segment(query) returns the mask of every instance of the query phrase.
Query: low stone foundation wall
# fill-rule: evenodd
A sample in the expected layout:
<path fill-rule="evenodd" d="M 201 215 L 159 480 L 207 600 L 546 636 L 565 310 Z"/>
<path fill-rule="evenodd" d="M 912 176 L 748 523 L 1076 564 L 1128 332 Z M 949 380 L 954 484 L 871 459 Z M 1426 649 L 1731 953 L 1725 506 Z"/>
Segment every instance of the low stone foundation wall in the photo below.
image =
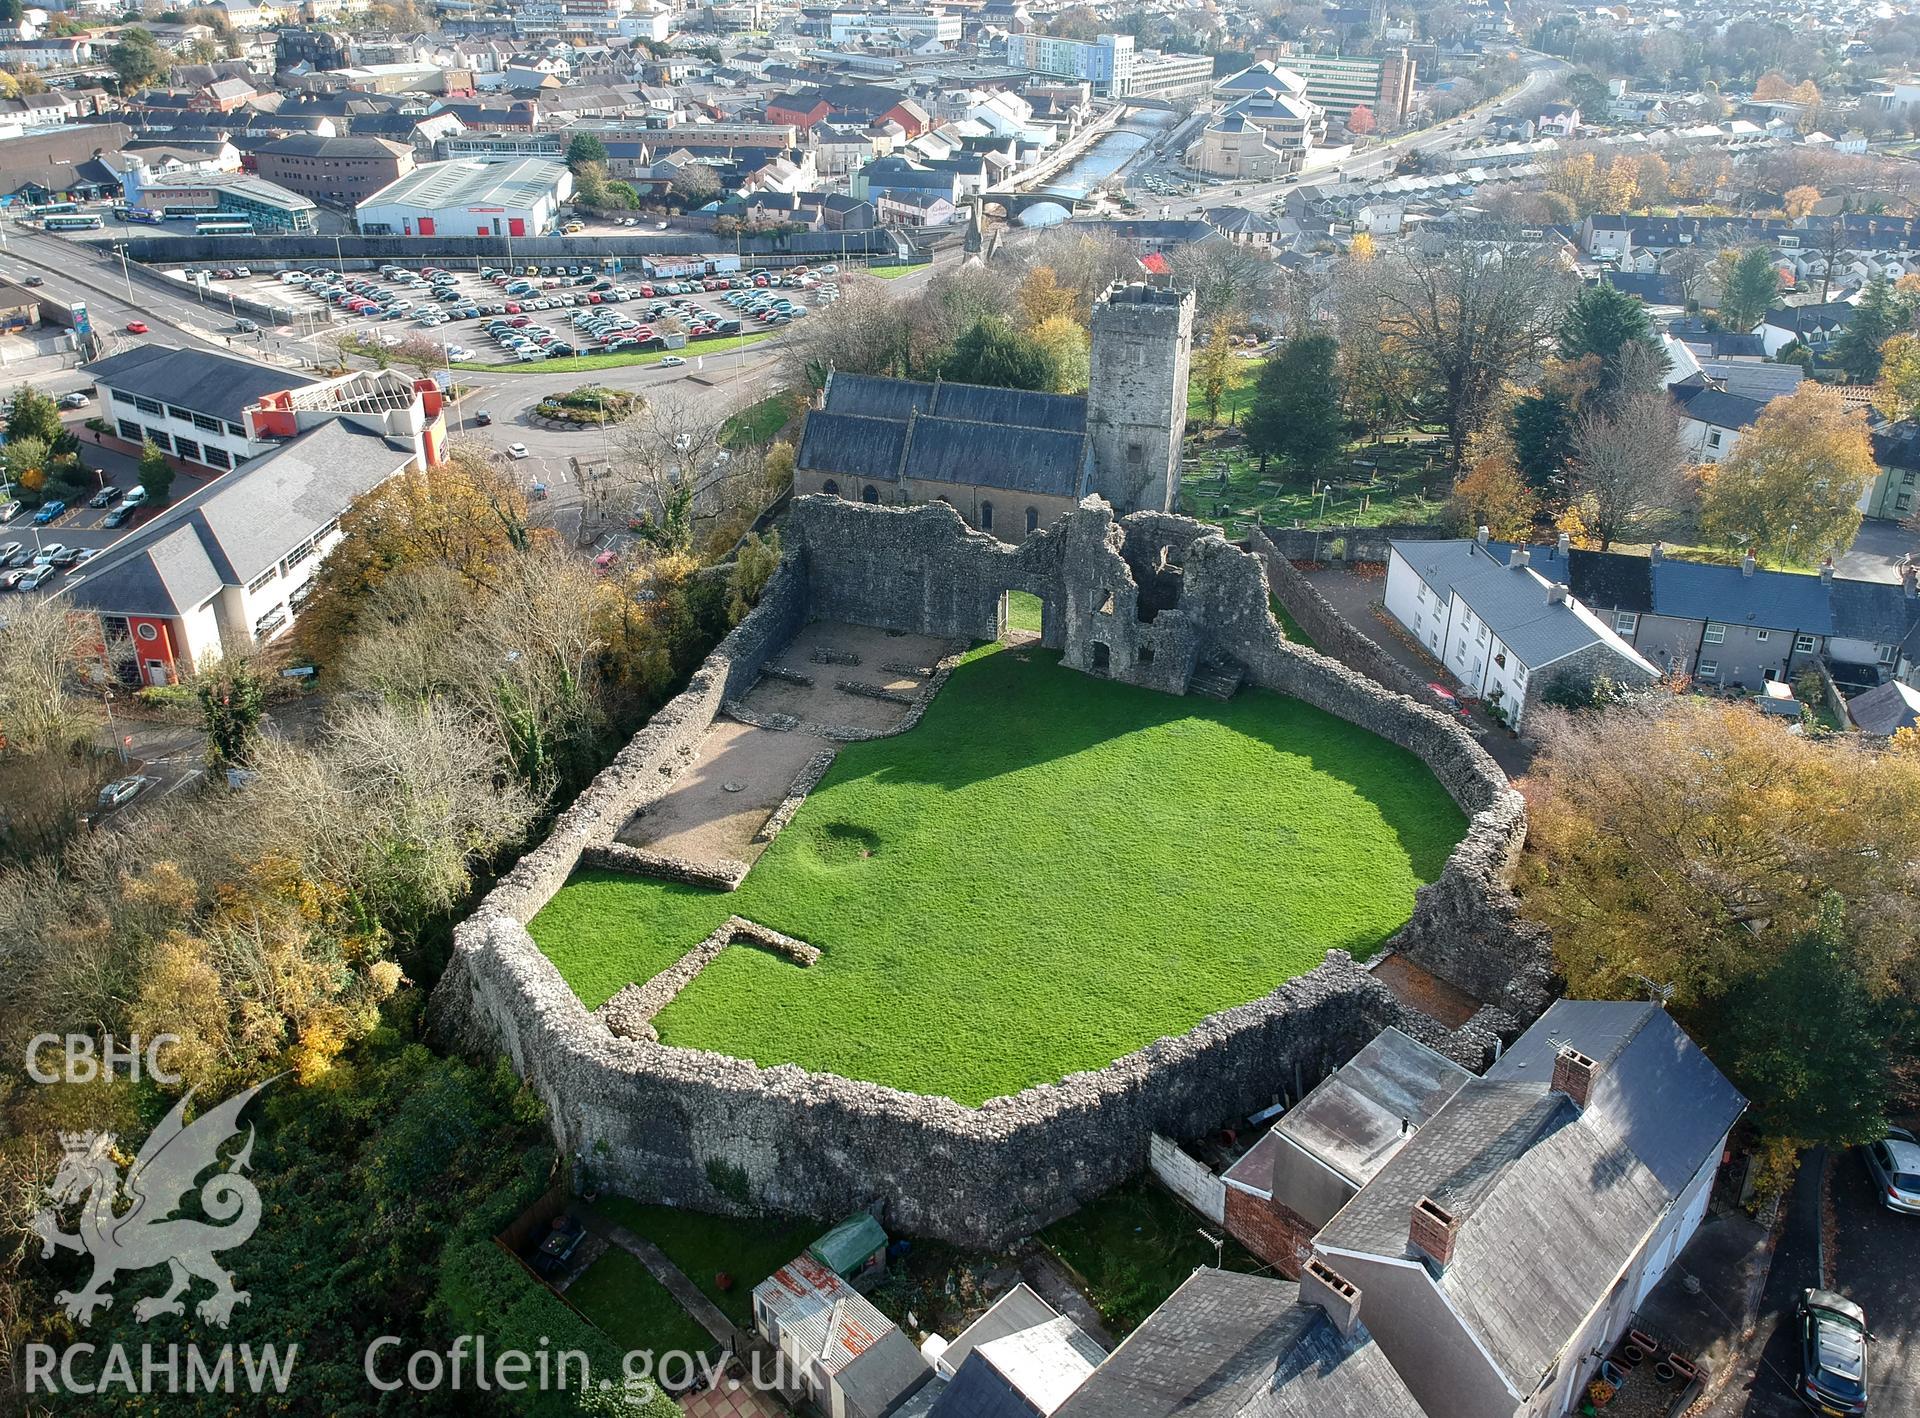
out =
<path fill-rule="evenodd" d="M 1296 561 L 1385 563 L 1388 559 L 1388 544 L 1395 540 L 1439 540 L 1455 534 L 1437 524 L 1388 524 L 1367 527 L 1345 526 L 1318 528 L 1284 528 L 1263 525 L 1262 529 L 1281 557 Z"/>
<path fill-rule="evenodd" d="M 841 680 L 835 682 L 835 688 L 840 692 L 901 705 L 913 705 L 919 697 L 914 691 L 900 690 L 853 680 Z"/>
<path fill-rule="evenodd" d="M 615 1036 L 632 1039 L 657 1040 L 651 1020 L 728 946 L 744 944 L 764 948 L 804 968 L 816 963 L 820 954 L 818 948 L 739 916 L 730 916 L 712 933 L 670 967 L 643 984 L 630 984 L 621 988 L 594 1015 Z"/>
<path fill-rule="evenodd" d="M 748 873 L 749 865 L 732 858 L 716 858 L 698 862 L 617 842 L 587 846 L 581 853 L 580 866 L 612 870 L 730 892 L 736 890 Z"/>
<path fill-rule="evenodd" d="M 435 1028 L 477 1049 L 504 1050 L 547 1105 L 556 1140 L 604 1185 L 643 1199 L 715 1210 L 834 1215 L 883 1199 L 893 1228 L 967 1245 L 999 1246 L 1067 1213 L 1140 1168 L 1152 1133 L 1185 1137 L 1299 1095 L 1390 1023 L 1468 1064 L 1483 1063 L 1503 1035 L 1527 1022 L 1545 972 L 1539 936 L 1518 927 L 1505 875 L 1525 833 L 1521 799 L 1460 724 L 1319 654 L 1287 643 L 1270 617 L 1261 563 L 1197 522 L 1163 517 L 1141 532 L 1169 547 L 1178 605 L 1157 615 L 1159 646 L 1232 656 L 1255 684 L 1305 700 L 1415 752 L 1471 818 L 1467 835 L 1392 944 L 1441 977 L 1498 1004 L 1455 1031 L 1409 1010 L 1342 950 L 1281 988 L 1097 1069 L 972 1107 L 785 1065 L 764 1069 L 742 1059 L 620 1036 L 588 1011 L 524 928 L 583 858 L 685 765 L 723 702 L 736 701 L 807 615 L 962 638 L 992 624 L 1005 589 L 1032 589 L 1059 611 L 1067 663 L 1079 667 L 1101 637 L 1135 629 L 1122 616 L 1135 595 L 1112 514 L 1094 500 L 1016 549 L 968 531 L 951 508 L 886 509 L 809 496 L 794 502 L 788 555 L 759 606 L 558 822 L 551 837 L 508 874 L 456 934 L 454 957 L 432 1000 Z M 946 657 L 897 734 L 912 725 L 956 661 Z M 1114 586 L 1121 610 L 1094 611 L 1086 592 Z"/>
<path fill-rule="evenodd" d="M 825 775 L 837 756 L 837 750 L 828 748 L 814 754 L 796 777 L 787 793 L 752 838 L 755 843 L 770 843 L 788 825 L 808 796 Z"/>

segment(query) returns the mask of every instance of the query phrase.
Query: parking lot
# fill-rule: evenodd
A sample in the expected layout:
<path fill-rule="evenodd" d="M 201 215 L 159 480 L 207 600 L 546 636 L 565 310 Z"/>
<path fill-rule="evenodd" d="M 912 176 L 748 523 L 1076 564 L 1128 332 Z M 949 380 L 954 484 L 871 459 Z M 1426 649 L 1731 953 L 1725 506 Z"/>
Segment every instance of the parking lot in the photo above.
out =
<path fill-rule="evenodd" d="M 183 268 L 169 274 L 257 304 L 293 310 L 298 320 L 333 321 L 320 339 L 347 332 L 393 348 L 422 337 L 444 350 L 449 363 L 535 363 L 549 358 L 683 349 L 696 354 L 702 341 L 774 330 L 838 299 L 839 266 L 752 268 L 736 273 L 650 277 L 580 261 L 458 271 L 427 265 L 339 271 L 324 266 Z M 251 323 L 236 310 L 235 329 L 247 334 Z"/>

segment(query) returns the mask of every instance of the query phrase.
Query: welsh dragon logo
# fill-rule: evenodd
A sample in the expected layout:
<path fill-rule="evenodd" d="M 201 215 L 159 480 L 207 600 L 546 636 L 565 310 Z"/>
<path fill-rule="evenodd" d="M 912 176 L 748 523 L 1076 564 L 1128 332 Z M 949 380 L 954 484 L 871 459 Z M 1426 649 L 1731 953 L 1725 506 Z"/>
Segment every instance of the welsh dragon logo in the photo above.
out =
<path fill-rule="evenodd" d="M 220 1148 L 240 1134 L 239 1115 L 264 1083 L 224 1101 L 187 1124 L 183 1118 L 194 1093 L 190 1090 L 148 1137 L 123 1179 L 113 1155 L 116 1138 L 112 1132 L 61 1133 L 64 1155 L 50 1191 L 56 1207 L 82 1200 L 77 1235 L 60 1232 L 54 1209 L 42 1210 L 30 1225 L 48 1259 L 60 1248 L 90 1255 L 95 1269 L 85 1289 L 56 1294 L 67 1315 L 88 1326 L 95 1310 L 112 1307 L 107 1288 L 118 1274 L 168 1265 L 171 1281 L 165 1294 L 140 1300 L 134 1310 L 138 1321 L 185 1312 L 180 1297 L 195 1276 L 213 1284 L 214 1293 L 196 1304 L 197 1315 L 224 1329 L 235 1305 L 249 1301 L 214 1255 L 239 1246 L 253 1235 L 260 1217 L 260 1199 L 254 1184 L 241 1174 L 249 1165 L 254 1130 L 248 1125 L 245 1142 L 220 1171 L 199 1186 L 198 1179 L 207 1170 L 221 1165 Z M 173 1215 L 197 1185 L 203 1220 Z M 123 1194 L 129 1206 L 117 1212 Z"/>

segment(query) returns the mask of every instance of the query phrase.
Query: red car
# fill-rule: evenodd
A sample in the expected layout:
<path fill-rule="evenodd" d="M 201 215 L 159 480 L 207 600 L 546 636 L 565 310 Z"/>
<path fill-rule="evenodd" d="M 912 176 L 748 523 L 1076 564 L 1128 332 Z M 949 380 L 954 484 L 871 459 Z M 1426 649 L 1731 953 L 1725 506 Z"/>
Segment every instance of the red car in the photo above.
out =
<path fill-rule="evenodd" d="M 144 322 L 136 320 L 128 323 L 125 327 L 126 333 L 138 335 L 149 333 L 149 326 Z"/>

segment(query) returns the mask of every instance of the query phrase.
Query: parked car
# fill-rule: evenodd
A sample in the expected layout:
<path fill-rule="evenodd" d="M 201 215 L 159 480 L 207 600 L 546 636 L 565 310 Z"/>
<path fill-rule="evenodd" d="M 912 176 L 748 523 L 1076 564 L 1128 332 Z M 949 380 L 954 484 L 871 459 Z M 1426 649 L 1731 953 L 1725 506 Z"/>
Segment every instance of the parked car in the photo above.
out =
<path fill-rule="evenodd" d="M 73 391 L 61 396 L 59 403 L 62 408 L 75 409 L 88 406 L 91 401 L 89 395 L 82 391 Z"/>
<path fill-rule="evenodd" d="M 1910 1214 L 1920 1214 L 1920 1138 L 1907 1129 L 1888 1128 L 1887 1137 L 1861 1148 L 1866 1165 L 1879 1193 L 1881 1202 L 1890 1210 Z"/>
<path fill-rule="evenodd" d="M 662 358 L 658 363 L 661 368 L 685 366 L 686 361 L 682 356 L 669 355 Z"/>
<path fill-rule="evenodd" d="M 149 494 L 144 485 L 130 488 L 125 495 L 123 501 L 123 506 L 138 506 L 144 504 L 148 499 Z"/>
<path fill-rule="evenodd" d="M 148 785 L 151 780 L 138 774 L 118 779 L 102 787 L 99 792 L 98 801 L 102 808 L 116 808 L 131 800 Z"/>
<path fill-rule="evenodd" d="M 45 502 L 34 515 L 33 520 L 34 525 L 44 526 L 54 522 L 68 510 L 68 504 L 60 499 Z"/>
<path fill-rule="evenodd" d="M 0 570 L 25 564 L 30 554 L 23 544 L 18 542 L 0 543 Z"/>
<path fill-rule="evenodd" d="M 20 574 L 13 584 L 15 590 L 27 592 L 36 590 L 56 577 L 59 573 L 57 568 L 49 564 L 40 564 Z"/>
<path fill-rule="evenodd" d="M 25 508 L 17 499 L 10 498 L 0 502 L 0 525 L 13 522 Z"/>
<path fill-rule="evenodd" d="M 235 321 L 234 329 L 238 333 L 257 333 L 260 328 L 259 324 L 251 318 L 241 317 Z"/>
<path fill-rule="evenodd" d="M 131 520 L 137 509 L 137 505 L 129 502 L 125 502 L 111 511 L 102 519 L 101 526 L 108 528 L 119 528 Z"/>
<path fill-rule="evenodd" d="M 119 497 L 120 489 L 115 485 L 105 485 L 89 499 L 88 505 L 96 509 L 108 507 Z"/>
<path fill-rule="evenodd" d="M 1846 1418 L 1857 1418 L 1869 1411 L 1865 1372 L 1866 1347 L 1870 1337 L 1863 1308 L 1835 1292 L 1810 1288 L 1802 1293 L 1798 1308 L 1801 1374 L 1796 1396 L 1814 1412 Z"/>

